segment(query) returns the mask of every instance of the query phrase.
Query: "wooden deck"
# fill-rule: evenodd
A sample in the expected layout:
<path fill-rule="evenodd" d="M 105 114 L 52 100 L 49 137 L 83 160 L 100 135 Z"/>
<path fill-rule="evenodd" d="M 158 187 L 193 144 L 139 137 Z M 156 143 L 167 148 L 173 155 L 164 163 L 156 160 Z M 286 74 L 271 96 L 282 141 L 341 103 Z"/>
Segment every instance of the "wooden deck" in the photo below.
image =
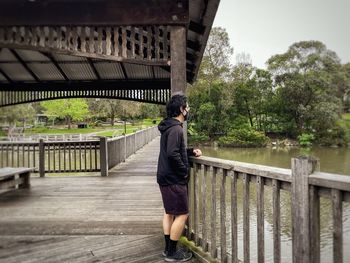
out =
<path fill-rule="evenodd" d="M 161 254 L 163 247 L 163 237 L 161 223 L 163 211 L 161 199 L 155 175 L 159 149 L 159 137 L 128 159 L 126 163 L 122 163 L 111 171 L 109 177 L 87 176 L 71 177 L 67 176 L 38 178 L 33 176 L 31 183 L 31 189 L 21 189 L 5 193 L 0 195 L 0 262 L 146 262 L 164 262 Z"/>

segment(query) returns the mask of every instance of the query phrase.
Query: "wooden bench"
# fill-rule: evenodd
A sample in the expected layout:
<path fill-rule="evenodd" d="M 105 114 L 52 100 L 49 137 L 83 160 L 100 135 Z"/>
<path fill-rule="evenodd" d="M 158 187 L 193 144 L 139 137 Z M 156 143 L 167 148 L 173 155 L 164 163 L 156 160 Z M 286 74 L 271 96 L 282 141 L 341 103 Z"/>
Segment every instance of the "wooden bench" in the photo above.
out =
<path fill-rule="evenodd" d="M 3 168 L 0 168 L 0 190 L 4 189 L 8 189 L 25 188 L 29 188 L 30 186 L 30 173 L 34 171 L 34 168 L 28 168 L 24 167 L 18 168 L 7 167 Z"/>

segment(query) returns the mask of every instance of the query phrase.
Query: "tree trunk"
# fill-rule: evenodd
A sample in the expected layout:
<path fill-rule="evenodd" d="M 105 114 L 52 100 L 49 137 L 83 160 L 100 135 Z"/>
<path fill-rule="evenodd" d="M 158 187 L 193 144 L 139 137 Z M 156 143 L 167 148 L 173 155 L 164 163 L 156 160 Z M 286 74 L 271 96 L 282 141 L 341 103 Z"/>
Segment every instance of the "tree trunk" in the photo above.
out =
<path fill-rule="evenodd" d="M 72 118 L 68 117 L 66 119 L 67 126 L 68 124 L 68 129 L 71 129 L 71 119 Z"/>
<path fill-rule="evenodd" d="M 110 121 L 111 126 L 114 126 L 115 116 L 113 113 L 111 116 L 111 123 Z"/>

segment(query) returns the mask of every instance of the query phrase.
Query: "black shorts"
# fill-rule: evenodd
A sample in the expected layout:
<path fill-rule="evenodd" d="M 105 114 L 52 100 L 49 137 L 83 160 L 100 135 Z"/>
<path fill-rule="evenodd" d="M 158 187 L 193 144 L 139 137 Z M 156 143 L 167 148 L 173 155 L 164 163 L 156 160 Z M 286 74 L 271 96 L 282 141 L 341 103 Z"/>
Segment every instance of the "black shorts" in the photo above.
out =
<path fill-rule="evenodd" d="M 187 214 L 189 213 L 188 202 L 188 190 L 187 185 L 185 185 L 175 184 L 177 185 L 161 186 L 160 185 L 160 189 L 162 196 L 164 207 L 166 214 L 177 215 L 182 215 Z"/>

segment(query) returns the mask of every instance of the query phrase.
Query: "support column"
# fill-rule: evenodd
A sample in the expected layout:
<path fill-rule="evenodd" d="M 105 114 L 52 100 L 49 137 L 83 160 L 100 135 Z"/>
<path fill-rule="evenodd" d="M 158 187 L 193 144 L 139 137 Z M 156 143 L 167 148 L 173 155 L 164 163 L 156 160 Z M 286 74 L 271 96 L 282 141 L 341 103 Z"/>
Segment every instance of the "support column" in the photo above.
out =
<path fill-rule="evenodd" d="M 187 83 L 186 76 L 186 44 L 187 40 L 186 27 L 182 26 L 172 26 L 171 29 L 170 39 L 171 59 L 171 96 L 179 94 L 186 95 L 186 87 Z M 183 124 L 185 144 L 187 145 L 187 122 Z"/>

